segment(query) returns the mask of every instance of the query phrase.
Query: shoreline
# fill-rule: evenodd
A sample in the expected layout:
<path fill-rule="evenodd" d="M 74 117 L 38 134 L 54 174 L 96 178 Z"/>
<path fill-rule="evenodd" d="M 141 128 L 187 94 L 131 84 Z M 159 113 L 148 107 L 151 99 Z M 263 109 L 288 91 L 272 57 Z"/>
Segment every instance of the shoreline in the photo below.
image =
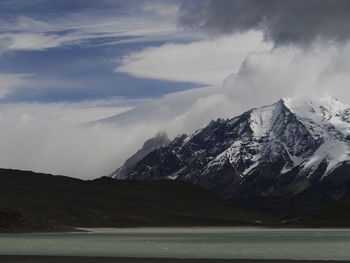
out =
<path fill-rule="evenodd" d="M 63 262 L 68 263 L 343 263 L 349 261 L 325 260 L 293 260 L 271 259 L 211 259 L 175 258 L 136 258 L 114 257 L 97 257 L 75 256 L 49 256 L 11 255 L 0 255 L 0 262 L 5 263 L 21 263 L 25 262 L 30 263 L 59 263 Z"/>
<path fill-rule="evenodd" d="M 329 226 L 325 227 L 303 226 L 261 226 L 251 225 L 253 226 L 245 225 L 241 226 L 225 225 L 204 225 L 202 226 L 123 226 L 101 227 L 73 227 L 69 230 L 57 231 L 44 231 L 40 230 L 36 231 L 32 230 L 33 231 L 22 231 L 18 230 L 14 231 L 4 231 L 0 230 L 0 235 L 5 234 L 59 234 L 82 233 L 95 233 L 94 229 L 98 230 L 99 229 L 151 229 L 155 228 L 160 229 L 191 229 L 214 228 L 251 228 L 264 230 L 263 229 L 270 230 L 268 229 L 281 230 L 293 230 L 297 229 L 308 230 L 315 230 L 350 229 L 350 227 L 337 227 Z"/>

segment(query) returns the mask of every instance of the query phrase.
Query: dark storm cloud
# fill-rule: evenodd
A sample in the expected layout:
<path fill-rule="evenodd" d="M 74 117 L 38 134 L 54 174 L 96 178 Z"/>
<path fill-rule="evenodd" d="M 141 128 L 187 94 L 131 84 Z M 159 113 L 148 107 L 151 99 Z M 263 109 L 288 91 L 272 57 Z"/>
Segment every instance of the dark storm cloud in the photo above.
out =
<path fill-rule="evenodd" d="M 277 45 L 293 44 L 302 45 L 307 45 L 311 43 L 315 40 L 332 41 L 339 43 L 347 41 L 350 37 L 350 1 L 346 0 L 187 0 L 182 3 L 180 11 L 179 21 L 180 25 L 196 29 L 201 29 L 216 34 L 227 34 L 243 32 L 251 30 L 260 30 L 264 32 L 265 39 L 273 41 Z"/>

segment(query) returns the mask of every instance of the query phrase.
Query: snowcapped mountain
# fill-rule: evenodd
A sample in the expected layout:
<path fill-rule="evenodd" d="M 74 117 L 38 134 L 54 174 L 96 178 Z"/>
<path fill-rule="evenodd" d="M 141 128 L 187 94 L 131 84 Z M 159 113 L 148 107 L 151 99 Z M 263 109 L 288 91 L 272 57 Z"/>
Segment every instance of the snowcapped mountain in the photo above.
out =
<path fill-rule="evenodd" d="M 144 155 L 126 169 L 125 165 L 112 175 L 115 179 L 122 179 L 153 180 L 166 179 L 188 181 L 202 186 L 226 199 L 265 196 L 293 195 L 309 191 L 328 184 L 341 186 L 344 182 L 350 181 L 350 107 L 331 97 L 311 98 L 304 98 L 298 96 L 283 99 L 271 105 L 250 110 L 237 117 L 227 120 L 219 119 L 190 135 L 180 135 L 166 145 L 162 145 Z M 338 190 L 329 193 L 332 197 L 347 194 Z M 120 174 L 120 170 L 126 171 Z"/>

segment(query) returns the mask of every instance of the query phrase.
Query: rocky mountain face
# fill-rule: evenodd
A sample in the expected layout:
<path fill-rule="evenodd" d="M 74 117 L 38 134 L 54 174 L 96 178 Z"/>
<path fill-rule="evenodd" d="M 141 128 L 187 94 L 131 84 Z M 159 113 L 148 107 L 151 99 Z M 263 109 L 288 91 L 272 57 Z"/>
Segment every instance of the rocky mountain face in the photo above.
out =
<path fill-rule="evenodd" d="M 225 199 L 247 198 L 277 196 L 288 196 L 300 194 L 310 194 L 339 199 L 350 195 L 347 185 L 350 185 L 350 107 L 331 97 L 313 98 L 292 97 L 283 99 L 271 105 L 247 111 L 241 115 L 228 120 L 218 119 L 201 129 L 190 135 L 180 135 L 169 143 L 157 144 L 152 151 L 146 151 L 133 161 L 131 166 L 126 164 L 111 175 L 117 179 L 158 180 L 162 179 L 186 181 L 197 184 L 217 194 Z"/>

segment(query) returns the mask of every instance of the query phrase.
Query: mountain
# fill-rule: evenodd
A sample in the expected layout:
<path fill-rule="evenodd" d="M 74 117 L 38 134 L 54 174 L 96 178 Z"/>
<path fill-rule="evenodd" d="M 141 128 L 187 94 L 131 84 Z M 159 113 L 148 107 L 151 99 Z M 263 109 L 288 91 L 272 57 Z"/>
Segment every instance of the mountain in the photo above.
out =
<path fill-rule="evenodd" d="M 129 170 L 122 174 L 115 172 L 112 177 L 117 179 L 153 181 L 158 180 L 174 180 L 190 182 L 201 186 L 227 200 L 247 199 L 261 197 L 306 195 L 321 198 L 339 199 L 350 197 L 350 139 L 350 106 L 344 104 L 332 97 L 326 96 L 315 98 L 297 96 L 289 98 L 285 98 L 271 105 L 249 110 L 241 115 L 228 120 L 220 119 L 213 121 L 203 128 L 190 135 L 179 135 L 166 146 L 155 149 L 133 165 L 132 169 L 123 167 L 118 170 Z"/>

